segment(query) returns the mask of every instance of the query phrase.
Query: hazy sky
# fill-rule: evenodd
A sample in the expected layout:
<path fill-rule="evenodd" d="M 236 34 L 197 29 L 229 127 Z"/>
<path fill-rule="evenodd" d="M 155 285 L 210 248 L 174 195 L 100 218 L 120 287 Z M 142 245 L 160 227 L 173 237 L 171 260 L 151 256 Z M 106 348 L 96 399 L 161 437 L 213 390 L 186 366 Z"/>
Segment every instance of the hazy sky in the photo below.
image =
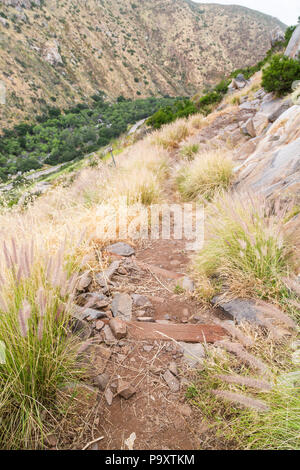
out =
<path fill-rule="evenodd" d="M 269 14 L 278 18 L 283 22 L 288 25 L 297 24 L 298 16 L 300 16 L 300 0 L 284 0 L 286 1 L 278 0 L 193 0 L 194 2 L 199 3 L 206 3 L 231 4 L 235 4 L 244 6 Z"/>

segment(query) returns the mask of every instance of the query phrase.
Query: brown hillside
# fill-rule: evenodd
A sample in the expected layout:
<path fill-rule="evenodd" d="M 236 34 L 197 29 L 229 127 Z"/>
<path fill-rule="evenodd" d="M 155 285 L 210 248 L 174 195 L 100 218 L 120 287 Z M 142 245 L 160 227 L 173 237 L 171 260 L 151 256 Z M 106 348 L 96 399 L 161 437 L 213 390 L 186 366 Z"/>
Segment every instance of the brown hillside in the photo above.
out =
<path fill-rule="evenodd" d="M 213 82 L 236 67 L 254 64 L 263 57 L 270 44 L 269 33 L 279 27 L 284 30 L 284 25 L 274 18 L 242 7 L 211 4 L 196 4 L 183 0 L 144 0 L 140 2 L 132 0 L 89 0 L 85 1 L 67 0 L 0 0 L 0 78 L 6 85 L 6 106 L 0 106 L 0 120 L 5 128 L 13 123 L 40 110 L 46 104 L 67 107 L 78 101 L 83 101 L 99 90 L 105 91 L 109 97 L 115 98 L 120 95 L 130 98 L 161 94 L 180 95 L 190 95 Z"/>

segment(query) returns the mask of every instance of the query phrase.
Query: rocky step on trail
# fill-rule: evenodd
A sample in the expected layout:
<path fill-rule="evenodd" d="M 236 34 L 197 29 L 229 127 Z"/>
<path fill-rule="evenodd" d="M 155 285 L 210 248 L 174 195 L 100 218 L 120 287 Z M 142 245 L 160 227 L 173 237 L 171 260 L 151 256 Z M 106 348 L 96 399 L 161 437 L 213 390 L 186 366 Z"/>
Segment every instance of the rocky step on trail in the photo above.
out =
<path fill-rule="evenodd" d="M 206 356 L 206 345 L 211 343 L 253 368 L 253 377 L 244 377 L 238 374 L 226 376 L 223 381 L 229 383 L 241 383 L 251 389 L 269 390 L 272 386 L 271 382 L 265 380 L 269 373 L 268 367 L 247 350 L 253 346 L 253 340 L 247 336 L 230 320 L 241 321 L 240 315 L 235 319 L 236 311 L 255 320 L 264 317 L 263 310 L 269 317 L 274 310 L 277 324 L 281 319 L 287 332 L 294 326 L 267 304 L 251 302 L 244 306 L 239 299 L 236 304 L 227 304 L 216 298 L 214 308 L 203 309 L 193 294 L 192 282 L 186 273 L 189 257 L 185 249 L 184 240 L 159 240 L 150 242 L 136 251 L 122 242 L 104 249 L 109 258 L 108 268 L 93 277 L 87 272 L 82 275 L 78 288 L 78 310 L 75 314 L 77 326 L 84 329 L 86 349 L 82 354 L 90 367 L 88 386 L 95 390 L 90 395 L 90 429 L 93 436 L 105 436 L 93 447 L 104 449 L 126 449 L 129 436 L 136 435 L 134 449 L 198 449 L 207 430 L 206 425 L 200 426 L 201 414 L 199 410 L 190 408 L 185 399 L 185 393 L 195 370 L 201 370 Z M 253 408 L 264 413 L 268 408 L 265 403 L 246 394 L 235 394 L 216 389 L 210 391 L 219 400 L 230 401 L 235 406 Z M 184 279 L 186 288 L 176 293 L 178 282 Z"/>

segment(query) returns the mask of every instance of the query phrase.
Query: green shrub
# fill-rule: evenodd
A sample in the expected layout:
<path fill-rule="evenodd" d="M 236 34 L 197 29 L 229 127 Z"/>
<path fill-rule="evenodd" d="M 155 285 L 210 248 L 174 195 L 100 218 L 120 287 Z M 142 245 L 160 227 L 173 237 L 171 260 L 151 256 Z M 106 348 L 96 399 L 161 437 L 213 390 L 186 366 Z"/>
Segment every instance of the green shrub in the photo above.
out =
<path fill-rule="evenodd" d="M 296 28 L 296 26 L 289 26 L 286 31 L 285 34 L 285 42 L 286 46 L 287 46 Z"/>
<path fill-rule="evenodd" d="M 282 96 L 290 92 L 293 82 L 300 79 L 300 62 L 291 58 L 281 55 L 275 55 L 271 61 L 269 66 L 263 70 L 262 86 L 269 92 L 275 92 L 278 96 Z"/>
<path fill-rule="evenodd" d="M 174 121 L 179 118 L 184 118 L 196 113 L 197 109 L 195 105 L 192 101 L 185 99 L 177 99 L 172 106 L 167 106 L 158 110 L 156 113 L 147 120 L 147 124 L 151 126 L 155 129 L 159 129 L 162 125 L 170 123 Z"/>

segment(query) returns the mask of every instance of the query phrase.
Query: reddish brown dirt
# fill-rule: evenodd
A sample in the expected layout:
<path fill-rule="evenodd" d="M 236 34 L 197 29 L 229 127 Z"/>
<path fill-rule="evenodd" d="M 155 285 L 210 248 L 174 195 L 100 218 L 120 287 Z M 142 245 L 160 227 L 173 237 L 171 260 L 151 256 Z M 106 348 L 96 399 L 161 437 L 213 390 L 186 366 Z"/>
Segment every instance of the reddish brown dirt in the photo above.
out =
<path fill-rule="evenodd" d="M 136 434 L 135 449 L 198 449 L 199 441 L 194 434 L 193 429 L 189 422 L 189 417 L 179 412 L 180 406 L 184 401 L 183 392 L 171 393 L 161 375 L 166 369 L 170 361 L 177 357 L 176 351 L 171 344 L 165 342 L 153 344 L 153 349 L 149 352 L 143 351 L 143 346 L 150 342 L 136 342 L 121 348 L 121 352 L 127 352 L 126 359 L 119 362 L 116 354 L 114 366 L 114 373 L 132 384 L 137 390 L 136 394 L 127 401 L 119 397 L 115 397 L 111 406 L 108 406 L 103 396 L 99 406 L 101 423 L 98 432 L 106 438 L 100 443 L 99 448 L 104 449 L 127 449 L 124 442 L 133 432 Z"/>
<path fill-rule="evenodd" d="M 187 269 L 190 258 L 190 253 L 186 251 L 186 240 L 172 240 L 161 240 L 153 241 L 143 249 L 137 252 L 137 260 L 145 263 L 149 263 L 161 268 L 175 272 L 184 273 Z"/>
<path fill-rule="evenodd" d="M 101 441 L 91 446 L 92 449 L 127 449 L 125 442 L 134 431 L 136 435 L 134 449 L 200 449 L 205 435 L 205 426 L 202 422 L 200 411 L 189 407 L 184 398 L 192 372 L 183 360 L 181 349 L 176 341 L 158 340 L 150 335 L 132 336 L 129 331 L 128 336 L 117 344 L 110 346 L 111 354 L 105 366 L 105 370 L 110 376 L 109 386 L 114 394 L 112 405 L 108 405 L 103 392 L 100 392 L 100 401 L 93 410 L 89 434 L 86 438 L 87 442 L 104 435 Z M 215 325 L 216 316 L 213 310 L 205 309 L 193 295 L 184 293 L 175 293 L 176 278 L 188 273 L 189 267 L 190 253 L 185 250 L 185 242 L 181 240 L 157 240 L 138 248 L 135 260 L 136 269 L 114 278 L 116 284 L 115 291 L 147 295 L 153 305 L 144 309 L 146 316 L 151 315 L 154 320 L 162 320 L 177 324 L 176 329 L 185 328 L 191 332 L 193 327 L 200 330 L 204 323 L 216 328 L 218 338 L 222 329 Z M 172 393 L 163 376 L 170 362 L 175 360 L 178 370 L 178 379 L 180 383 L 180 391 Z M 136 393 L 127 400 L 117 395 L 116 387 L 120 378 L 135 388 Z M 133 311 L 133 322 L 140 313 L 141 307 L 134 306 Z M 163 330 L 167 332 L 169 326 L 152 323 Z"/>

